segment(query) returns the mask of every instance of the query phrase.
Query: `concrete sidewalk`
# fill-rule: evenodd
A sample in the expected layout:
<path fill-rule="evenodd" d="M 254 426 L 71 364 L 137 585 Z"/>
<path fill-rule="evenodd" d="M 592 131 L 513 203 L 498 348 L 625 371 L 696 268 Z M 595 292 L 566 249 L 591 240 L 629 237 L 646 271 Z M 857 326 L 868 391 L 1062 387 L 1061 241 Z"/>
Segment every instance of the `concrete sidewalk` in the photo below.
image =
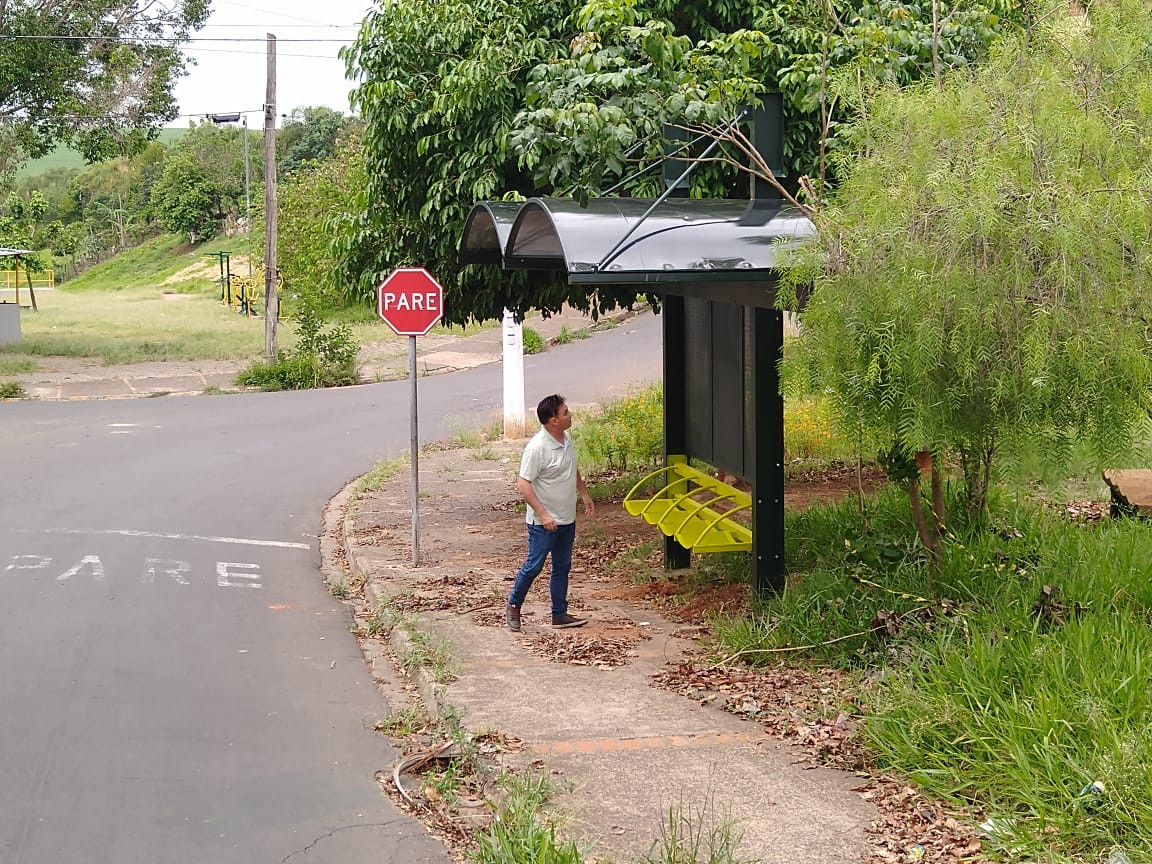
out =
<path fill-rule="evenodd" d="M 106 366 L 90 359 L 55 357 L 42 359 L 40 371 L 4 377 L 20 384 L 28 398 L 47 401 L 142 398 L 172 395 L 179 396 L 238 390 L 235 381 L 237 373 L 248 364 L 241 361 L 208 361 L 160 362 Z M 418 371 L 424 375 L 455 371 L 502 360 L 502 329 L 497 325 L 466 337 L 452 332 L 434 332 L 417 340 Z M 407 339 L 396 339 L 364 346 L 360 356 L 360 382 L 371 383 L 408 377 Z M 530 316 L 524 323 L 540 334 L 546 342 L 559 336 L 564 331 L 579 334 L 597 326 L 587 315 L 566 308 L 562 313 L 546 319 L 537 314 Z M 618 312 L 600 319 L 608 327 L 630 313 Z"/>
<path fill-rule="evenodd" d="M 575 562 L 570 598 L 575 611 L 591 620 L 586 627 L 554 632 L 548 624 L 547 575 L 542 573 L 524 606 L 524 630 L 516 635 L 502 626 L 504 601 L 511 583 L 504 580 L 523 556 L 523 516 L 515 511 L 513 482 L 522 443 L 500 443 L 479 449 L 431 452 L 421 457 L 422 563 L 411 566 L 408 474 L 403 471 L 377 491 L 348 504 L 341 529 L 352 574 L 366 580 L 366 595 L 374 609 L 386 604 L 414 616 L 419 630 L 448 645 L 456 681 L 435 685 L 426 670 L 415 673 L 429 710 L 460 715 L 470 731 L 493 730 L 524 741 L 524 752 L 505 755 L 506 762 L 522 767 L 541 759 L 555 776 L 566 833 L 581 842 L 593 860 L 636 861 L 660 836 L 660 823 L 676 805 L 698 810 L 711 802 L 713 815 L 729 817 L 744 835 L 743 854 L 767 864 L 862 861 L 867 847 L 865 831 L 875 811 L 852 790 L 860 779 L 838 771 L 801 767 L 799 752 L 762 732 L 756 724 L 653 686 L 648 679 L 693 651 L 692 631 L 649 610 L 617 599 L 593 564 Z M 556 646 L 577 646 L 591 638 L 625 647 L 626 664 L 556 662 Z M 577 550 L 599 531 L 611 533 L 614 516 L 605 504 L 590 524 L 578 525 Z M 389 638 L 401 659 L 412 645 L 407 631 L 396 627 Z"/>

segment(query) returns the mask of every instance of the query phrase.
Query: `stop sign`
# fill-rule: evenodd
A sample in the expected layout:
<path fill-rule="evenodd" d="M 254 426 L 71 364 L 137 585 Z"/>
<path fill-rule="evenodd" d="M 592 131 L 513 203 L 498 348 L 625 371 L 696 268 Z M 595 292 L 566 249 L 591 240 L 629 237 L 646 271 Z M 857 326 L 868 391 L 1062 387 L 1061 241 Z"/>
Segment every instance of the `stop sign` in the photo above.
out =
<path fill-rule="evenodd" d="M 396 268 L 378 287 L 378 314 L 399 336 L 423 336 L 441 319 L 443 308 L 443 288 L 424 268 Z"/>

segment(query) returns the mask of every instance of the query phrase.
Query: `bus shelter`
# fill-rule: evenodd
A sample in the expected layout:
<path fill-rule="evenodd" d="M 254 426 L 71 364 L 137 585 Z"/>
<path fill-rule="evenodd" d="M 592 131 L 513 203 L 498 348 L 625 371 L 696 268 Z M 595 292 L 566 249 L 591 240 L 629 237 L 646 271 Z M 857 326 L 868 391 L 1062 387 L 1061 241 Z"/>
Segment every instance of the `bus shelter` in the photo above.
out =
<path fill-rule="evenodd" d="M 473 206 L 460 241 L 459 262 L 513 270 L 547 271 L 589 291 L 628 285 L 659 298 L 663 323 L 664 463 L 624 499 L 627 510 L 659 527 L 664 536 L 665 567 L 686 568 L 693 552 L 749 551 L 751 555 L 757 595 L 784 588 L 784 433 L 779 371 L 784 336 L 783 315 L 774 305 L 781 255 L 813 237 L 816 229 L 805 216 L 776 199 L 734 200 L 595 198 L 584 204 L 564 198 L 534 198 L 523 203 L 483 202 Z M 698 469 L 699 461 L 715 467 L 716 473 Z M 727 483 L 724 474 L 744 482 Z"/>

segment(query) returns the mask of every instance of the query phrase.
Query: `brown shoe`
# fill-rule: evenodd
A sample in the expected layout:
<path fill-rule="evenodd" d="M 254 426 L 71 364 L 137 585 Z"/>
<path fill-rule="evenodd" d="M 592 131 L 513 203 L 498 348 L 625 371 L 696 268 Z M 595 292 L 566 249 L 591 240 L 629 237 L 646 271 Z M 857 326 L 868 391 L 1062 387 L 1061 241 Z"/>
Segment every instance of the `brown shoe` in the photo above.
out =
<path fill-rule="evenodd" d="M 561 615 L 552 615 L 551 625 L 555 628 L 572 628 L 582 626 L 587 623 L 587 620 L 575 617 L 567 614 Z"/>
<path fill-rule="evenodd" d="M 507 626 L 514 632 L 519 632 L 521 628 L 520 608 L 511 604 L 507 604 L 505 618 Z"/>

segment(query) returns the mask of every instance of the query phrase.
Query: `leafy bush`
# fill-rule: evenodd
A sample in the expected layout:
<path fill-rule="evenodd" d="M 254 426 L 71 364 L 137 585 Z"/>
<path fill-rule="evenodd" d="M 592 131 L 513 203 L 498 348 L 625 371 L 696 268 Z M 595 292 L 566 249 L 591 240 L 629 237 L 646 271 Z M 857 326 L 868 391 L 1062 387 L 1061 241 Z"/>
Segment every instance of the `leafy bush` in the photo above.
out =
<path fill-rule="evenodd" d="M 594 467 L 625 470 L 630 466 L 656 465 L 663 455 L 663 412 L 662 387 L 652 386 L 604 406 L 600 413 L 584 420 L 574 434 L 581 446 L 581 453 Z"/>
<path fill-rule="evenodd" d="M 18 382 L 11 381 L 7 382 L 0 382 L 0 399 L 19 398 L 23 398 L 25 393 L 21 385 Z"/>
<path fill-rule="evenodd" d="M 337 325 L 325 330 L 313 302 L 303 301 L 298 305 L 296 327 L 298 339 L 296 347 L 288 354 L 282 352 L 275 362 L 255 361 L 237 376 L 236 383 L 243 386 L 254 386 L 265 390 L 306 389 L 356 384 L 356 362 L 358 347 L 348 325 Z"/>
<path fill-rule="evenodd" d="M 523 326 L 523 350 L 525 354 L 536 354 L 545 350 L 545 343 L 542 337 L 538 332 L 527 326 Z"/>

